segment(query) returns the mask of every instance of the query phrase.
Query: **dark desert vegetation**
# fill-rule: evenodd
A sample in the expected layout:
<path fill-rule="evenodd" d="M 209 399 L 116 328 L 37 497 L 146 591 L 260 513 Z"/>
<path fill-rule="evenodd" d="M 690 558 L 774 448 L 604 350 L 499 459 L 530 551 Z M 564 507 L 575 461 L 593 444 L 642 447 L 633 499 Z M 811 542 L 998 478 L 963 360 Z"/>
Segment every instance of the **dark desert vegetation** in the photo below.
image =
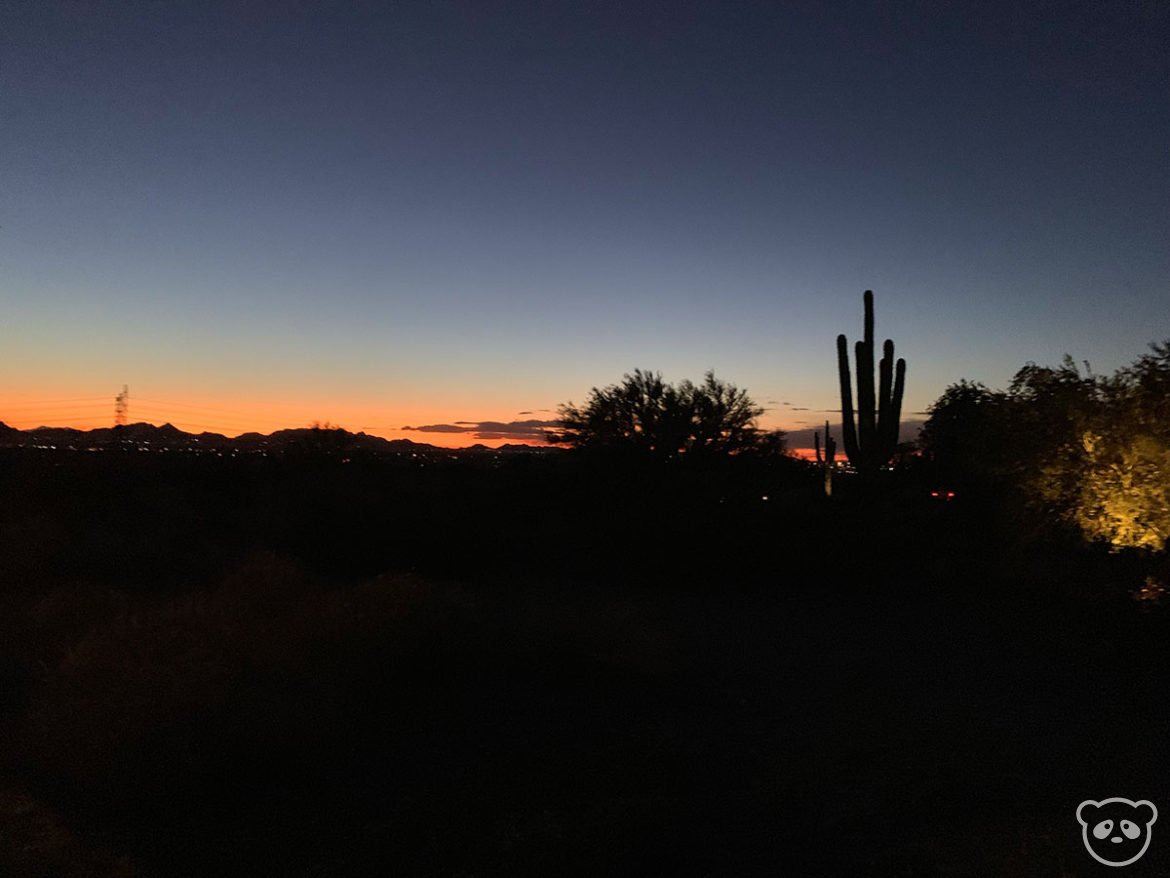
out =
<path fill-rule="evenodd" d="M 636 370 L 617 385 L 592 390 L 586 404 L 580 408 L 569 403 L 560 407 L 561 432 L 549 434 L 551 440 L 593 453 L 602 452 L 630 457 L 647 457 L 662 460 L 703 459 L 765 449 L 775 452 L 783 450 L 783 435 L 762 433 L 756 422 L 764 410 L 752 401 L 745 391 L 715 377 L 714 372 L 708 372 L 698 386 L 686 379 L 674 386 L 664 381 L 661 374 Z"/>
<path fill-rule="evenodd" d="M 981 385 L 963 381 L 949 387 L 935 404 L 921 440 L 928 457 L 947 478 L 978 493 L 1007 497 L 1050 525 L 1061 523 L 1075 526 L 1085 539 L 1105 545 L 1115 552 L 1134 550 L 1152 559 L 1163 556 L 1170 533 L 1170 417 L 1170 343 L 1152 344 L 1149 352 L 1112 376 L 1095 375 L 1086 362 L 1082 371 L 1068 355 L 1059 367 L 1042 367 L 1030 362 L 1018 371 L 1007 390 L 993 391 Z"/>
<path fill-rule="evenodd" d="M 918 453 L 860 475 L 839 468 L 826 497 L 823 466 L 785 456 L 754 429 L 758 408 L 745 392 L 715 379 L 675 385 L 642 371 L 564 411 L 569 450 L 532 455 L 365 453 L 338 431 L 314 431 L 279 454 L 206 456 L 0 448 L 0 557 L 3 561 L 0 864 L 11 875 L 507 875 L 526 874 L 1087 875 L 1073 814 L 1079 801 L 1124 790 L 1155 800 L 1165 789 L 1166 562 L 1167 350 L 1162 344 L 1114 376 L 1027 364 L 1005 391 L 958 381 L 934 404 Z M 1134 874 L 1166 863 L 1154 845 Z"/>
<path fill-rule="evenodd" d="M 0 878 L 556 878 L 560 877 L 1093 878 L 1111 853 L 1142 853 L 1117 874 L 1170 876 L 1170 345 L 1166 323 L 1170 234 L 1170 2 L 481 2 L 93 2 L 25 0 L 0 9 Z"/>

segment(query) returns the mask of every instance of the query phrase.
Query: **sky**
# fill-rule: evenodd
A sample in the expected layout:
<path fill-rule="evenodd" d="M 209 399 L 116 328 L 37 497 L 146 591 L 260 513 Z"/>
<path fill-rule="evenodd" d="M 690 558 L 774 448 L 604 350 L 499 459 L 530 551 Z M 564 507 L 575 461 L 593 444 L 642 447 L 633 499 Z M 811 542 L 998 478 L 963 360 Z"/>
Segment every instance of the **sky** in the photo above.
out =
<path fill-rule="evenodd" d="M 380 435 L 455 446 L 528 437 L 558 409 L 640 367 L 695 381 L 711 369 L 768 408 L 761 426 L 786 429 L 799 447 L 813 424 L 840 419 L 834 338 L 861 334 L 863 290 L 875 290 L 877 341 L 892 338 L 908 365 L 902 439 L 949 384 L 965 378 L 1002 388 L 1027 361 L 1056 364 L 1066 352 L 1108 373 L 1170 336 L 1170 3 L 1152 2 L 537 2 L 0 2 L 0 420 L 15 426 L 110 426 L 117 392 L 129 386 L 130 419 L 236 434 L 327 422 Z"/>

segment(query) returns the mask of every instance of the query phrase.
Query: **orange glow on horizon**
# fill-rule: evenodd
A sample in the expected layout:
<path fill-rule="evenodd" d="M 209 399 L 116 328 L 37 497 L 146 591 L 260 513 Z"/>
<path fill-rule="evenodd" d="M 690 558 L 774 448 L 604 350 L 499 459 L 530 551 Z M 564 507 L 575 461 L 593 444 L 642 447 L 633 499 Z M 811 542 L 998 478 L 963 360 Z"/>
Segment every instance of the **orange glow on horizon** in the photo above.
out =
<path fill-rule="evenodd" d="M 414 430 L 368 430 L 352 429 L 341 423 L 329 422 L 330 426 L 339 426 L 353 433 L 364 433 L 389 440 L 404 439 L 443 448 L 463 448 L 478 445 L 493 447 L 509 444 L 543 445 L 547 443 L 520 436 L 501 438 L 476 438 L 476 433 L 439 433 Z M 269 434 L 284 429 L 307 428 L 313 426 L 313 422 L 291 425 L 286 423 L 260 424 L 251 429 L 216 428 L 194 423 L 181 418 L 160 419 L 130 417 L 128 424 L 147 423 L 158 427 L 167 423 L 187 433 L 198 434 L 204 432 L 218 433 L 232 439 L 247 433 Z M 38 428 L 69 428 L 86 431 L 113 427 L 111 421 L 77 420 L 48 422 L 44 419 L 25 420 L 17 418 L 0 418 L 0 422 L 19 430 L 34 430 Z"/>
<path fill-rule="evenodd" d="M 269 434 L 284 429 L 307 428 L 316 423 L 341 427 L 353 433 L 364 433 L 390 440 L 404 439 L 445 448 L 467 447 L 478 444 L 494 447 L 506 444 L 545 444 L 533 437 L 521 435 L 479 439 L 471 424 L 458 425 L 457 421 L 497 422 L 504 424 L 531 419 L 550 420 L 556 416 L 551 413 L 525 414 L 461 410 L 453 415 L 450 410 L 345 404 L 322 406 L 240 398 L 230 401 L 192 397 L 180 402 L 162 402 L 146 396 L 137 397 L 131 387 L 128 423 L 170 424 L 188 433 L 213 432 L 233 438 L 245 433 Z M 20 430 L 50 427 L 89 430 L 114 426 L 114 398 L 74 396 L 70 397 L 7 397 L 0 400 L 0 422 Z M 431 425 L 468 426 L 465 432 L 434 432 L 403 428 Z"/>
<path fill-rule="evenodd" d="M 443 448 L 461 448 L 478 444 L 491 447 L 507 444 L 545 445 L 544 440 L 523 433 L 496 438 L 478 438 L 473 424 L 486 422 L 553 421 L 557 414 L 550 408 L 531 410 L 493 400 L 489 405 L 470 396 L 466 401 L 445 396 L 441 404 L 425 402 L 402 405 L 371 404 L 363 399 L 309 398 L 297 403 L 275 400 L 255 394 L 212 395 L 205 392 L 179 395 L 148 387 L 138 390 L 130 385 L 128 423 L 169 424 L 188 433 L 213 432 L 233 438 L 245 433 L 269 434 L 280 430 L 311 427 L 315 422 L 391 440 L 404 439 Z M 65 386 L 47 387 L 37 395 L 25 393 L 0 395 L 0 422 L 24 431 L 41 427 L 68 427 L 83 431 L 114 426 L 114 392 L 87 395 Z M 431 425 L 469 428 L 463 431 L 424 431 L 416 428 Z M 813 459 L 812 448 L 796 448 L 791 452 L 800 458 Z M 768 430 L 778 425 L 766 424 Z"/>

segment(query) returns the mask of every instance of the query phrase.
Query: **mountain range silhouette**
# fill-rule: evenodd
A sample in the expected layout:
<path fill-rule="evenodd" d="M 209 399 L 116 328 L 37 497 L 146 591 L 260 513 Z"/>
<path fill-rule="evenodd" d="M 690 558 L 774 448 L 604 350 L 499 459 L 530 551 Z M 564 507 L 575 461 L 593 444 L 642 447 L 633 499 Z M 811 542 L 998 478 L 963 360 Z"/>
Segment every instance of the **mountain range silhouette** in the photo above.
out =
<path fill-rule="evenodd" d="M 511 443 L 493 448 L 479 443 L 463 448 L 450 448 L 404 439 L 387 439 L 362 432 L 355 433 L 339 428 L 310 427 L 282 429 L 269 434 L 247 432 L 233 438 L 214 432 L 188 433 L 168 422 L 160 426 L 142 422 L 122 426 L 81 430 L 76 428 L 43 426 L 26 430 L 16 429 L 0 421 L 0 447 L 47 447 L 68 450 L 104 450 L 121 447 L 134 447 L 147 450 L 233 451 L 237 453 L 281 452 L 310 449 L 382 454 L 419 453 L 510 453 L 514 452 L 535 453 L 556 452 L 562 450 L 552 446 L 539 446 Z"/>

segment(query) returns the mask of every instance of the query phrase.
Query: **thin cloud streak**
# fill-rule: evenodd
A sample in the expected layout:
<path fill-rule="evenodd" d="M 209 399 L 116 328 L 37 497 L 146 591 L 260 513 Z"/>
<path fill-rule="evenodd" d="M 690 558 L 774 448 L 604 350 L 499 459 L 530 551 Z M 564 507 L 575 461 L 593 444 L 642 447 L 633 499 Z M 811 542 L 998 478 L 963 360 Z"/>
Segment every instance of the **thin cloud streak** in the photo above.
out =
<path fill-rule="evenodd" d="M 556 420 L 529 419 L 509 422 L 485 421 L 459 421 L 449 424 L 437 424 L 417 426 L 404 426 L 401 430 L 428 433 L 465 434 L 479 440 L 508 440 L 545 441 L 547 431 L 561 427 L 561 422 Z"/>

